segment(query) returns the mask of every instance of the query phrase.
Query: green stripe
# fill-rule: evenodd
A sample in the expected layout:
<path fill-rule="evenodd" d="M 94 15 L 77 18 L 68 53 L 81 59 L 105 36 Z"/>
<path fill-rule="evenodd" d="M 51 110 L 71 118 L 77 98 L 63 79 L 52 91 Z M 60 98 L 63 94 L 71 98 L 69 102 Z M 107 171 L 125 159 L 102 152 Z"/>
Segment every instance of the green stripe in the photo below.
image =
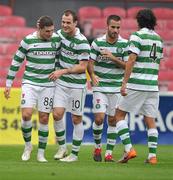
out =
<path fill-rule="evenodd" d="M 29 76 L 25 74 L 24 75 L 24 79 L 30 80 L 30 81 L 38 83 L 47 83 L 51 82 L 48 78 L 44 78 L 44 80 L 42 77 L 42 79 L 34 77 L 35 76 Z"/>
<path fill-rule="evenodd" d="M 47 144 L 48 143 L 39 142 L 38 148 L 43 149 L 45 149 Z"/>
<path fill-rule="evenodd" d="M 25 142 L 30 142 L 31 140 L 31 136 L 29 137 L 25 138 L 27 137 L 23 137 Z"/>
<path fill-rule="evenodd" d="M 118 133 L 119 136 L 123 135 L 127 133 L 129 133 L 129 129 L 127 128 L 120 130 Z"/>
<path fill-rule="evenodd" d="M 17 49 L 20 51 L 24 54 L 27 54 L 27 50 L 21 46 Z"/>
<path fill-rule="evenodd" d="M 65 140 L 61 140 L 63 141 L 58 141 L 59 146 L 60 145 L 64 145 L 65 144 Z"/>
<path fill-rule="evenodd" d="M 78 150 L 77 152 L 73 150 L 72 151 L 71 153 L 75 155 L 76 156 L 78 156 L 78 152 L 79 154 Z"/>
<path fill-rule="evenodd" d="M 115 74 L 103 73 L 95 71 L 95 74 L 100 77 L 106 79 L 114 79 L 114 80 L 118 79 L 122 79 L 123 75 L 123 73 L 121 74 Z"/>
<path fill-rule="evenodd" d="M 156 154 L 156 152 L 157 148 L 149 148 L 149 153 L 153 153 Z"/>
<path fill-rule="evenodd" d="M 31 132 L 32 131 L 32 127 L 30 128 L 26 128 L 28 129 L 21 127 L 22 131 L 22 132 L 27 133 Z"/>
<path fill-rule="evenodd" d="M 15 76 L 11 76 L 9 75 L 8 74 L 7 79 L 12 80 L 16 77 Z"/>
<path fill-rule="evenodd" d="M 24 59 L 19 57 L 20 56 L 14 55 L 14 60 L 20 63 L 21 63 L 25 60 Z"/>
<path fill-rule="evenodd" d="M 10 68 L 10 70 L 14 71 L 18 71 L 19 70 L 19 66 L 13 66 L 13 64 Z"/>
<path fill-rule="evenodd" d="M 60 131 L 62 132 L 56 132 L 56 136 L 60 137 L 64 135 L 65 133 L 65 131 Z"/>
<path fill-rule="evenodd" d="M 97 66 L 105 68 L 112 69 L 118 68 L 119 70 L 119 68 L 116 64 L 112 63 L 108 63 L 95 61 L 94 65 Z"/>
<path fill-rule="evenodd" d="M 64 56 L 63 57 L 61 53 L 60 56 L 59 60 L 69 64 L 79 64 L 79 61 L 75 59 L 72 59 L 68 57 L 68 58 Z"/>
<path fill-rule="evenodd" d="M 55 62 L 55 58 L 43 59 L 44 58 L 41 59 L 37 58 L 33 58 L 28 56 L 26 57 L 27 61 L 38 64 L 54 64 Z"/>
<path fill-rule="evenodd" d="M 157 142 L 158 138 L 158 137 L 153 136 L 149 136 L 148 138 L 148 142 Z"/>
<path fill-rule="evenodd" d="M 146 40 L 146 39 L 159 41 L 162 42 L 161 38 L 157 35 L 153 35 L 152 33 L 152 35 L 143 33 L 144 34 L 138 34 L 140 33 L 136 32 L 132 34 L 135 35 L 141 38 L 142 39 Z"/>
<path fill-rule="evenodd" d="M 114 145 L 108 144 L 107 143 L 106 150 L 111 150 L 112 151 L 114 147 Z"/>
<path fill-rule="evenodd" d="M 107 135 L 107 139 L 111 139 L 115 140 L 117 138 L 118 134 L 116 133 L 108 133 Z"/>
<path fill-rule="evenodd" d="M 128 82 L 129 83 L 137 84 L 146 85 L 157 86 L 158 85 L 158 81 L 155 80 L 151 80 L 139 79 L 130 78 Z"/>
<path fill-rule="evenodd" d="M 31 72 L 37 74 L 44 74 L 44 75 L 52 73 L 55 69 L 54 68 L 52 69 L 36 69 L 32 67 L 28 67 L 27 65 L 26 70 L 26 71 Z"/>
<path fill-rule="evenodd" d="M 130 138 L 128 138 L 123 140 L 122 141 L 122 142 L 124 145 L 131 144 L 131 142 Z"/>
<path fill-rule="evenodd" d="M 157 60 L 153 62 L 153 59 L 152 58 L 144 57 L 139 57 L 139 55 L 137 58 L 137 62 L 142 62 L 146 63 L 144 62 L 149 63 L 155 63 L 160 64 L 160 59 L 157 59 Z"/>
<path fill-rule="evenodd" d="M 99 82 L 99 85 L 97 86 L 102 87 L 120 87 L 122 83 L 123 82 Z"/>
<path fill-rule="evenodd" d="M 94 130 L 93 128 L 93 133 L 96 135 L 98 135 L 102 133 L 102 129 L 100 130 Z"/>
<path fill-rule="evenodd" d="M 137 67 L 133 68 L 133 73 L 139 73 L 146 74 L 150 74 L 157 75 L 158 74 L 158 70 L 156 69 L 140 68 L 135 68 Z"/>
<path fill-rule="evenodd" d="M 97 144 L 101 144 L 101 139 L 94 139 L 95 143 Z"/>
<path fill-rule="evenodd" d="M 76 146 L 80 146 L 82 141 L 83 140 L 73 140 L 72 144 Z"/>
<path fill-rule="evenodd" d="M 49 131 L 45 132 L 39 130 L 38 132 L 38 136 L 47 137 L 48 137 L 49 132 L 47 132 Z"/>
<path fill-rule="evenodd" d="M 86 83 L 86 79 L 73 79 L 69 77 L 67 77 L 61 76 L 59 79 L 66 82 L 76 84 L 85 84 Z"/>

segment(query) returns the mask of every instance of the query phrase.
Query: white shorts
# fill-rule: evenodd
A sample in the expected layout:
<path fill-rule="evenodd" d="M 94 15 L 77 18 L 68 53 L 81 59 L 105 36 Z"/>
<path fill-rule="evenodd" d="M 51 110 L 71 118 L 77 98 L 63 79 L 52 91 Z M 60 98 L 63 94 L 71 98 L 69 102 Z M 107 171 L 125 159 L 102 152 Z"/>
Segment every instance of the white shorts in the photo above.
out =
<path fill-rule="evenodd" d="M 66 111 L 68 111 L 75 115 L 83 116 L 81 115 L 83 115 L 85 100 L 86 94 L 86 90 L 85 88 L 81 89 L 76 89 L 62 86 L 58 84 L 57 85 L 55 89 L 54 101 L 53 106 L 54 108 L 58 107 L 62 107 L 66 109 Z"/>
<path fill-rule="evenodd" d="M 93 95 L 93 112 L 96 113 L 105 113 L 110 116 L 114 116 L 115 112 L 115 110 L 119 102 L 121 94 L 120 93 L 110 94 L 106 94 L 99 92 L 94 92 Z"/>
<path fill-rule="evenodd" d="M 152 92 L 136 91 L 128 89 L 127 90 L 128 95 L 126 96 L 121 96 L 118 108 L 121 110 L 128 112 L 139 113 L 144 115 L 148 117 L 156 118 L 158 113 L 159 101 L 159 92 Z"/>
<path fill-rule="evenodd" d="M 23 86 L 22 84 L 21 104 L 21 108 L 37 108 L 39 112 L 43 112 L 50 113 L 52 111 L 53 101 L 53 97 L 55 88 L 53 87 L 44 87 L 36 86 L 28 84 L 24 84 Z"/>

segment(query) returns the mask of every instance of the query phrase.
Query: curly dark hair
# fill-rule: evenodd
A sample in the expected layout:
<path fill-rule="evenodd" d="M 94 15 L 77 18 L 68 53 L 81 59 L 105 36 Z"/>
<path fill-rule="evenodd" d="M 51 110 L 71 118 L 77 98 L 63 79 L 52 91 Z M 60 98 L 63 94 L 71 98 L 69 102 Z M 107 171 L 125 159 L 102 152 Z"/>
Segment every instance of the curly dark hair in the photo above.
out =
<path fill-rule="evenodd" d="M 154 30 L 155 26 L 156 26 L 156 22 L 157 20 L 154 14 L 151 9 L 143 9 L 138 12 L 136 17 L 139 27 L 142 28 L 146 27 L 146 28 Z"/>

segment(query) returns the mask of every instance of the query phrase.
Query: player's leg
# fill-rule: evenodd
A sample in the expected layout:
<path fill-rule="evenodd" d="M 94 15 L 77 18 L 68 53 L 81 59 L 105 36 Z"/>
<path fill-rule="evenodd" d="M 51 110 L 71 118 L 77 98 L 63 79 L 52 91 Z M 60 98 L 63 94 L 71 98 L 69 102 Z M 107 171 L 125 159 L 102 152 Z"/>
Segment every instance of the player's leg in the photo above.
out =
<path fill-rule="evenodd" d="M 93 155 L 93 159 L 96 161 L 102 161 L 101 150 L 102 150 L 101 147 L 102 147 L 101 142 L 103 128 L 103 124 L 105 116 L 106 110 L 108 104 L 108 100 L 106 95 L 100 92 L 94 92 L 93 95 L 93 103 L 94 121 L 92 126 L 93 130 L 93 135 L 94 139 L 95 147 Z"/>
<path fill-rule="evenodd" d="M 53 107 L 54 105 L 53 109 L 54 127 L 56 138 L 57 143 L 59 147 L 55 155 L 54 154 L 54 159 L 57 160 L 58 160 L 67 156 L 68 151 L 67 150 L 65 138 L 65 123 L 63 119 L 64 113 L 65 113 L 65 109 L 67 105 L 68 99 L 68 93 L 66 93 L 66 88 L 64 87 L 57 86 L 55 90 L 54 100 Z"/>
<path fill-rule="evenodd" d="M 21 101 L 21 110 L 22 114 L 21 127 L 23 138 L 25 142 L 25 147 L 21 158 L 22 158 L 23 161 L 28 161 L 30 158 L 31 153 L 33 148 L 32 147 L 31 141 L 32 129 L 32 122 L 31 120 L 33 111 L 33 107 L 35 107 L 36 103 L 36 91 L 32 85 L 25 84 L 22 86 Z"/>
<path fill-rule="evenodd" d="M 107 136 L 107 142 L 106 146 L 105 159 L 104 158 L 105 162 L 114 162 L 113 155 L 112 156 L 113 149 L 116 143 L 116 139 L 118 135 L 117 132 L 116 127 L 114 121 L 114 117 L 112 116 L 108 116 L 108 121 Z"/>
<path fill-rule="evenodd" d="M 120 163 L 124 163 L 128 162 L 128 160 L 133 158 L 136 157 L 136 153 L 132 146 L 129 130 L 128 126 L 128 122 L 125 119 L 127 112 L 138 112 L 143 103 L 144 100 L 142 99 L 145 99 L 144 95 L 141 95 L 141 92 L 130 90 L 128 90 L 127 93 L 128 93 L 127 96 L 121 96 L 119 104 L 115 114 L 116 126 L 118 134 L 123 144 L 124 144 L 125 150 L 123 157 L 119 160 Z"/>
<path fill-rule="evenodd" d="M 50 87 L 40 87 L 40 89 L 38 92 L 38 105 L 37 105 L 39 113 L 39 125 L 38 134 L 39 140 L 38 147 L 37 160 L 40 162 L 47 162 L 47 161 L 44 154 L 45 154 L 45 150 L 47 145 L 49 131 L 48 126 L 49 119 L 49 115 L 52 110 L 53 102 L 54 88 Z"/>
<path fill-rule="evenodd" d="M 60 159 L 60 161 L 69 162 L 77 161 L 78 159 L 78 154 L 80 149 L 80 145 L 81 145 L 84 133 L 84 129 L 82 119 L 82 117 L 84 109 L 84 105 L 86 93 L 85 89 L 72 89 L 68 91 L 71 96 L 70 101 L 72 117 L 73 125 L 73 132 L 72 149 L 70 155 L 62 159 Z"/>
<path fill-rule="evenodd" d="M 106 162 L 114 162 L 113 156 L 112 155 L 113 149 L 116 143 L 117 134 L 116 125 L 114 121 L 115 110 L 119 101 L 120 97 L 121 97 L 120 93 L 115 93 L 117 94 L 109 94 L 107 95 L 108 99 L 108 104 L 107 108 L 108 120 L 107 137 L 107 142 L 106 146 L 105 159 Z"/>
<path fill-rule="evenodd" d="M 153 164 L 157 164 L 157 160 L 156 153 L 157 149 L 158 133 L 156 126 L 155 119 L 157 116 L 158 109 L 159 103 L 159 94 L 156 92 L 148 92 L 148 97 L 144 103 L 142 110 L 142 112 L 144 115 L 144 120 L 147 127 L 148 141 L 148 146 L 149 152 L 148 157 L 146 161 L 148 163 Z"/>

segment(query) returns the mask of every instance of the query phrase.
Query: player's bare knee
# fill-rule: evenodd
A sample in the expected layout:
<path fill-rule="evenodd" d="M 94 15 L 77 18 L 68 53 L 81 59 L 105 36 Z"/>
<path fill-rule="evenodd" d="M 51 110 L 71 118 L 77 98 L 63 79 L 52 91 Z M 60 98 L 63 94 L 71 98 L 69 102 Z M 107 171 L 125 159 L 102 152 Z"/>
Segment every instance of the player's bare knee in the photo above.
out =
<path fill-rule="evenodd" d="M 62 113 L 55 111 L 53 113 L 53 117 L 55 121 L 57 121 L 62 120 L 63 116 L 63 113 Z"/>
<path fill-rule="evenodd" d="M 76 125 L 81 123 L 82 121 L 82 116 L 72 115 L 72 120 L 74 125 L 75 124 Z"/>

